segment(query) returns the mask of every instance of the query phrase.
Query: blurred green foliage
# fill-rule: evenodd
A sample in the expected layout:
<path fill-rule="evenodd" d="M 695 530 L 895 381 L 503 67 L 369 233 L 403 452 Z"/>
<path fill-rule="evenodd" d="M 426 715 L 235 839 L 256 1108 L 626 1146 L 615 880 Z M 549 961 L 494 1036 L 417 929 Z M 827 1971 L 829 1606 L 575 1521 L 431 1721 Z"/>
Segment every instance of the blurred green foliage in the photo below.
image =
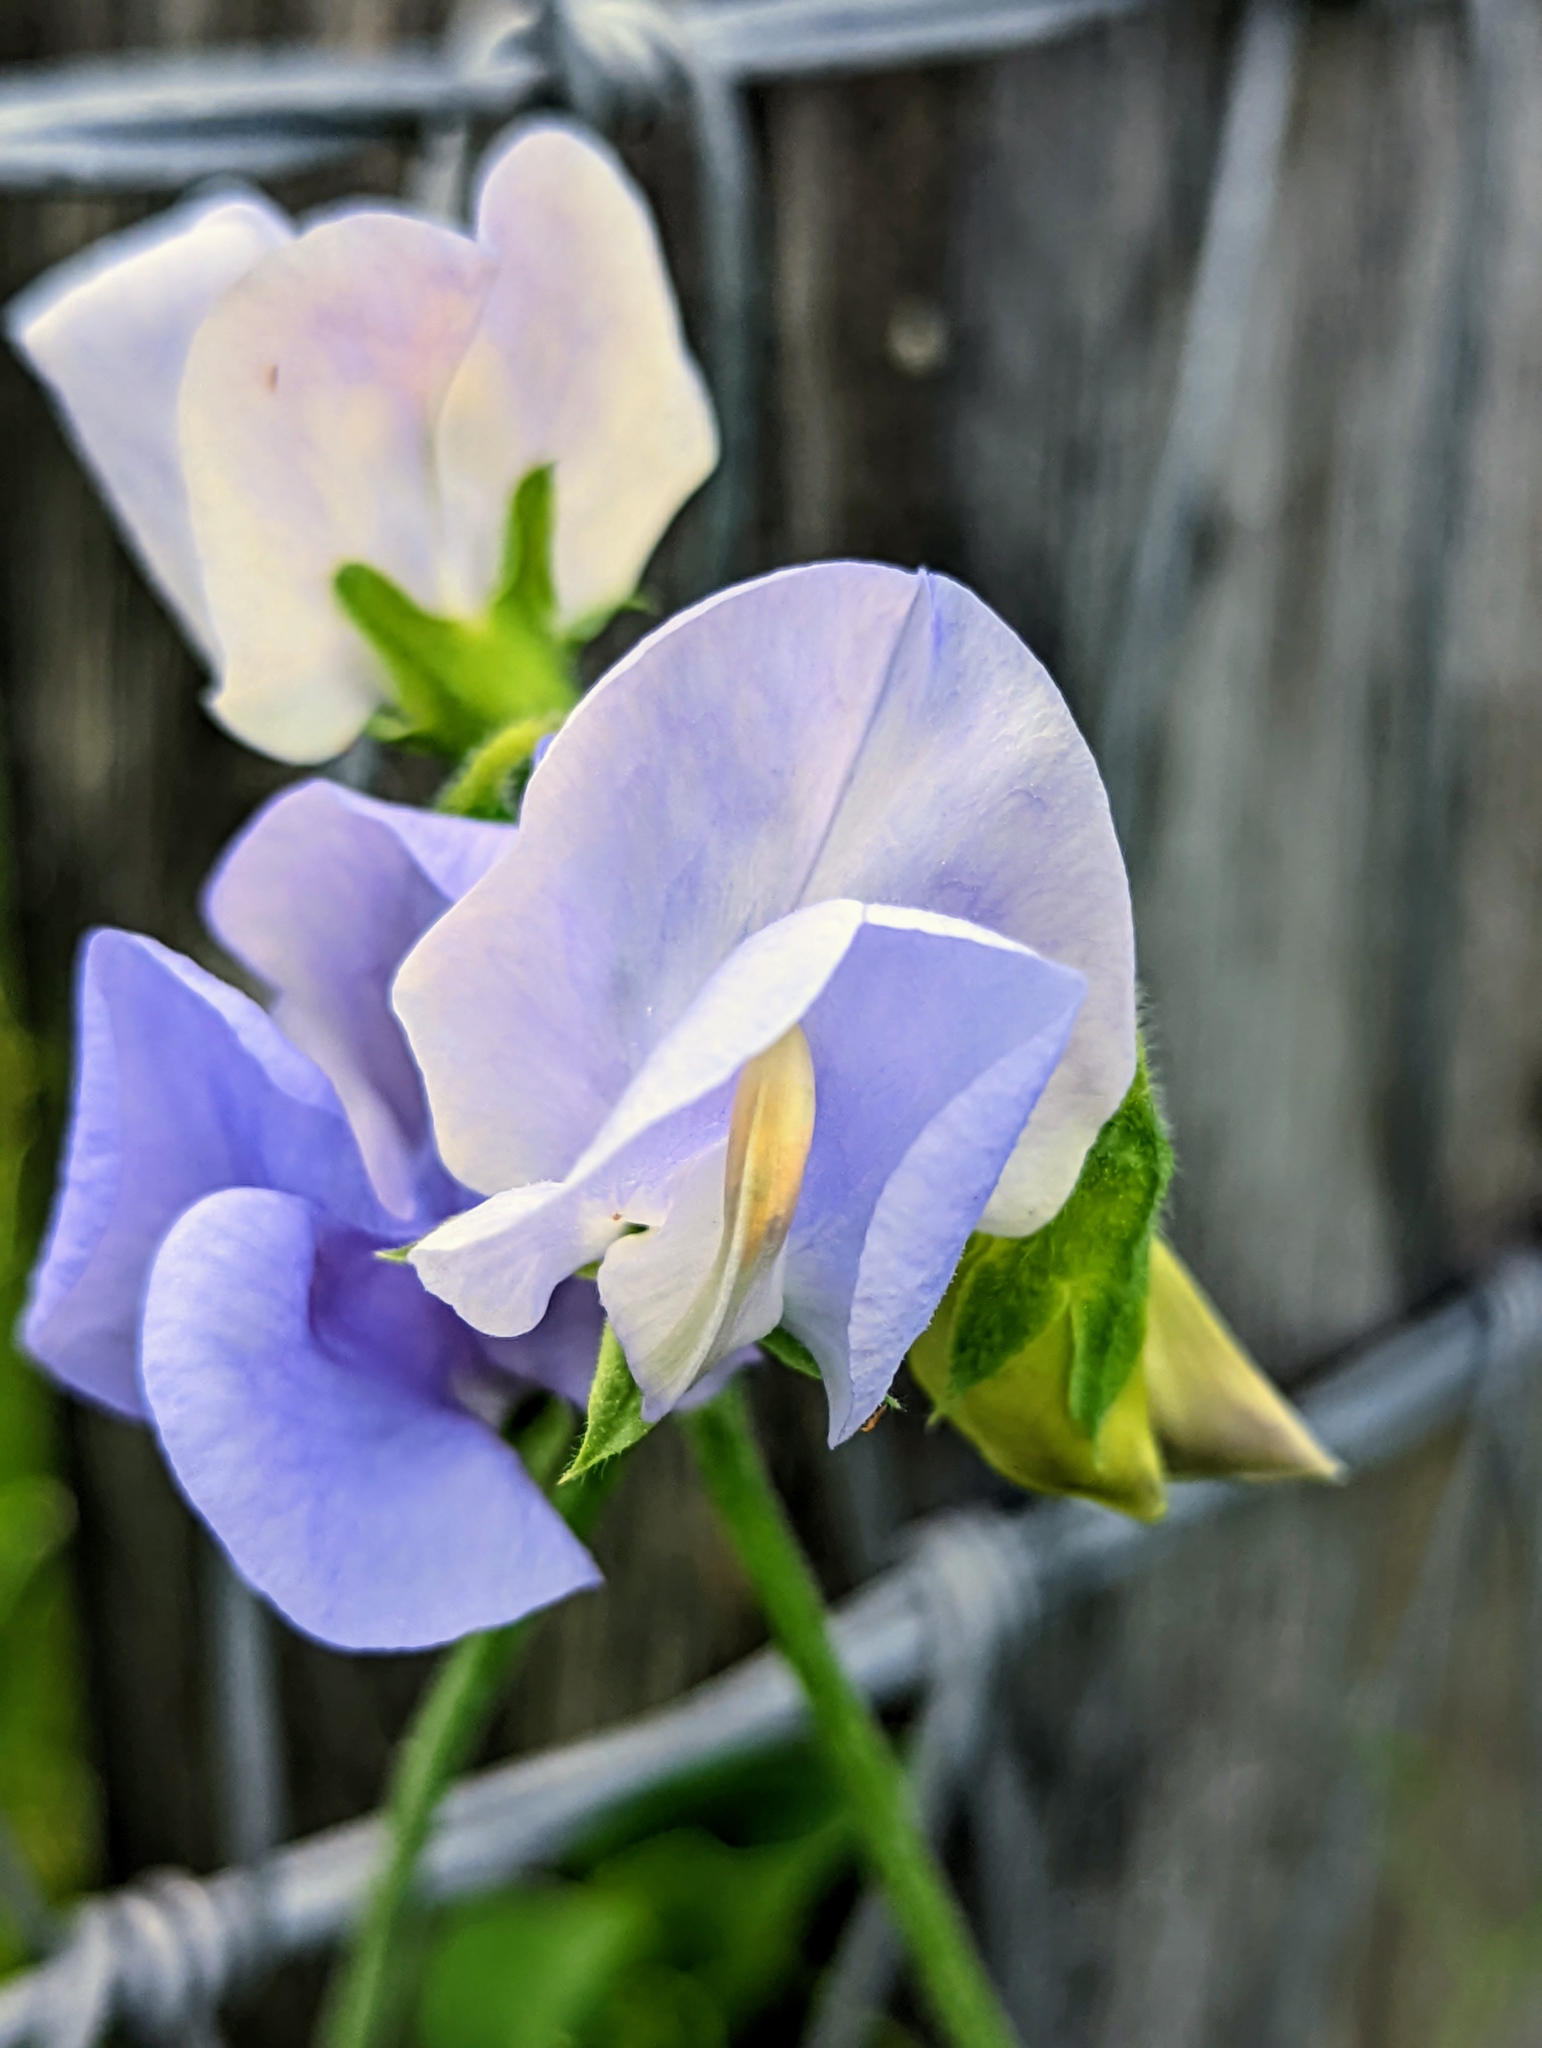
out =
<path fill-rule="evenodd" d="M 418 2014 L 419 2048 L 713 2048 L 796 2037 L 790 2013 L 803 2005 L 813 1980 L 810 1933 L 851 1865 L 850 1839 L 838 1800 L 817 1758 L 801 1748 L 678 1786 L 630 1808 L 570 1859 L 561 1877 L 476 1902 L 445 1916 L 429 1950 Z M 887 2048 L 903 2048 L 904 2037 L 895 2032 Z"/>
<path fill-rule="evenodd" d="M 80 1648 L 63 1548 L 74 1524 L 73 1500 L 58 1479 L 54 1399 L 37 1373 L 19 1356 L 12 1339 L 36 1235 L 37 1193 L 29 1170 L 42 1118 L 41 1062 L 31 1041 L 16 1022 L 4 962 L 0 960 L 0 1812 L 43 1892 L 55 1898 L 81 1888 L 95 1873 L 98 1840 L 96 1783 L 85 1757 Z M 21 1934 L 0 1897 L 0 1973 L 25 1959 Z M 0 944 L 6 937 L 0 894 Z"/>

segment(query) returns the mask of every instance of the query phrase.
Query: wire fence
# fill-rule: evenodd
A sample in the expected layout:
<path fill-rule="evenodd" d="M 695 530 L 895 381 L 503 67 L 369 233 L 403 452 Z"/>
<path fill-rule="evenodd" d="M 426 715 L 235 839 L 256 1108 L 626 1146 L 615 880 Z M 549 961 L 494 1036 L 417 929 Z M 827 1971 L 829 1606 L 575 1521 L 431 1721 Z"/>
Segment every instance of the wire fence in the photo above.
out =
<path fill-rule="evenodd" d="M 725 438 L 697 583 L 718 583 L 733 564 L 754 497 L 759 199 L 742 89 L 772 79 L 989 57 L 1046 43 L 1138 9 L 1142 0 L 685 0 L 566 0 L 566 4 L 465 13 L 444 44 L 359 57 L 299 48 L 134 56 L 15 71 L 0 80 L 0 190 L 165 193 L 213 176 L 276 177 L 329 165 L 380 137 L 415 143 L 414 196 L 452 212 L 464 188 L 471 134 L 537 101 L 560 101 L 598 123 L 637 103 L 679 115 L 692 135 L 700 182 L 708 364 Z M 202 1883 L 174 1875 L 85 1905 L 62 1931 L 48 1923 L 0 1833 L 0 1886 L 18 1922 L 58 1944 L 44 1966 L 0 1989 L 0 2048 L 86 2048 L 117 2020 L 167 2038 L 214 2040 L 216 2008 L 234 1987 L 337 1938 L 355 1914 L 384 1839 L 371 1820 L 284 1848 L 278 1726 L 263 1613 L 227 1574 L 212 1592 L 230 1869 Z M 1178 1489 L 1166 1524 L 1147 1532 L 1080 1505 L 942 1518 L 913 1532 L 909 1559 L 846 1603 L 837 1624 L 844 1661 L 868 1695 L 886 1706 L 923 1695 L 913 1759 L 917 1798 L 935 1833 L 965 1812 L 987 1897 L 1033 1894 L 1034 1804 L 995 1721 L 1001 1662 L 1056 1610 L 1140 1572 L 1196 1530 L 1243 1513 L 1256 1494 L 1207 1482 Z M 1414 1724 L 1426 1710 L 1460 1588 L 1499 1520 L 1513 1535 L 1542 1605 L 1530 1410 L 1542 1340 L 1542 1261 L 1525 1257 L 1325 1378 L 1303 1403 L 1316 1430 L 1353 1471 L 1389 1463 L 1466 1417 L 1467 1440 L 1398 1642 L 1345 1714 L 1382 1729 Z M 1142 772 L 1192 574 L 1194 545 L 1232 415 L 1249 310 L 1274 212 L 1300 45 L 1297 0 L 1250 0 L 1240 27 L 1167 436 L 1142 525 L 1107 697 L 1100 752 L 1134 866 L 1142 858 Z M 767 1653 L 630 1726 L 465 1780 L 447 1800 L 424 1869 L 426 1894 L 441 1901 L 491 1888 L 556 1856 L 605 1810 L 692 1770 L 789 1740 L 802 1726 L 802 1704 L 786 1669 Z M 1453 767 L 1436 661 L 1451 502 L 1473 393 L 1474 305 L 1494 203 L 1484 110 L 1499 87 L 1490 17 L 1509 0 L 1471 0 L 1472 112 L 1461 203 L 1469 254 L 1453 279 L 1426 444 L 1431 502 L 1419 675 L 1427 754 L 1412 831 L 1445 816 Z M 1314 2036 L 1338 1953 L 1375 1872 L 1376 1803 L 1353 1772 L 1334 1790 L 1282 1935 L 1279 1974 L 1257 2037 L 1269 2048 L 1299 2048 Z M 1409 1020 L 1397 1108 L 1412 1242 L 1427 1248 L 1434 1230 L 1430 1078 L 1447 1056 L 1449 904 L 1437 883 L 1443 840 L 1436 830 L 1411 872 L 1402 984 Z M 811 2048 L 849 2048 L 892 1983 L 897 1957 L 879 1904 L 866 1900 L 855 1913 L 808 2034 Z M 1002 1982 L 1028 1967 L 1022 1931 L 1007 1920 L 993 1940 Z"/>
<path fill-rule="evenodd" d="M 838 1610 L 834 1628 L 844 1664 L 871 1701 L 889 1707 L 926 1692 L 914 1765 L 929 1822 L 939 1831 L 977 1777 L 997 1664 L 1059 1610 L 1130 1579 L 1216 1521 L 1268 1511 L 1258 1489 L 1206 1481 L 1177 1489 L 1166 1521 L 1149 1530 L 1079 1503 L 942 1516 L 914 1531 L 909 1560 L 876 1578 Z M 1512 1522 L 1534 1574 L 1540 1563 L 1532 1411 L 1542 1350 L 1542 1259 L 1523 1255 L 1504 1265 L 1483 1285 L 1365 1350 L 1307 1394 L 1302 1406 L 1321 1439 L 1357 1475 L 1388 1464 L 1467 1417 L 1469 1440 L 1401 1636 L 1370 1689 L 1346 1710 L 1385 1728 L 1414 1721 L 1442 1664 L 1430 1654 L 1497 1514 Z M 368 1819 L 333 1830 L 202 1882 L 173 1875 L 85 1905 L 46 1965 L 0 1990 L 0 2048 L 85 2048 L 117 2020 L 163 2036 L 206 2025 L 225 1994 L 283 1961 L 325 1947 L 353 1921 L 385 1842 L 382 1823 Z M 788 1742 L 804 1729 L 803 1697 L 781 1660 L 767 1651 L 630 1725 L 465 1779 L 446 1799 L 423 1867 L 424 1896 L 438 1902 L 487 1891 L 558 1857 L 606 1812 L 680 1777 Z M 1325 1978 L 1375 1836 L 1357 1778 L 1348 1780 L 1326 1821 L 1323 1852 L 1303 1878 L 1300 1942 L 1311 1947 L 1316 1969 L 1285 1969 L 1271 2042 L 1307 2040 L 1284 2001 Z M 858 2038 L 851 2020 L 880 2002 L 894 1958 L 858 1915 L 818 2024 L 824 2046 Z M 1032 1829 L 1011 1828 L 1009 1854 L 1019 1857 Z M 977 1826 L 976 1854 L 991 1855 L 991 1833 Z M 1507 1467 L 1504 1487 L 1489 1483 L 1494 1460 Z M 1016 1871 L 997 1874 L 1007 1892 L 1021 1883 Z"/>

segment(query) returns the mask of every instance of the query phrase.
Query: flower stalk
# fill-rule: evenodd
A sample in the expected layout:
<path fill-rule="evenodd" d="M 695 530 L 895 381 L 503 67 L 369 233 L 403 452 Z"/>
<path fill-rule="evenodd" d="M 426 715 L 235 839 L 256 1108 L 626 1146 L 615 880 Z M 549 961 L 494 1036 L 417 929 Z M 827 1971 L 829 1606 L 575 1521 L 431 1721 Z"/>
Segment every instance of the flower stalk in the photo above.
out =
<path fill-rule="evenodd" d="M 510 777 L 530 759 L 540 741 L 559 730 L 567 713 L 559 711 L 515 721 L 495 734 L 471 754 L 437 799 L 436 808 L 449 814 L 495 820 L 509 816 L 503 797 Z"/>
<path fill-rule="evenodd" d="M 347 1950 L 330 1983 L 317 2037 L 322 2048 L 370 2048 L 385 2039 L 395 2002 L 397 1937 L 412 1902 L 418 1867 L 440 1800 L 473 1751 L 524 1650 L 539 1616 L 534 1614 L 512 1624 L 465 1637 L 447 1651 L 397 1752 L 386 1808 L 389 1851 Z M 518 1441 L 522 1462 L 544 1490 L 552 1487 L 566 1460 L 573 1436 L 573 1415 L 567 1404 L 553 1397 Z M 591 1483 L 558 1496 L 566 1519 L 582 1533 L 595 1516 L 604 1489 Z"/>
<path fill-rule="evenodd" d="M 828 1631 L 823 1598 L 763 1462 L 739 1387 L 731 1385 L 712 1401 L 680 1416 L 711 1498 L 763 1606 L 778 1645 L 799 1679 L 867 1860 L 881 1885 L 912 1957 L 922 1995 L 950 2048 L 1017 2048 L 1017 2038 L 985 1971 L 967 1924 L 916 1821 L 902 1768 L 879 1725 L 840 1664 Z"/>

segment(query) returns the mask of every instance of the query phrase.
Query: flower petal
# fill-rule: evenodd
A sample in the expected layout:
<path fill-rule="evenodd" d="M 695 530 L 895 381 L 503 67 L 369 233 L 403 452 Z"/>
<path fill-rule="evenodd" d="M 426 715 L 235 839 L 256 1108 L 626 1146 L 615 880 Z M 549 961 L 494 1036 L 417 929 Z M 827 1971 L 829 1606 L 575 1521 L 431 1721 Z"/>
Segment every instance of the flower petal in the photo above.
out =
<path fill-rule="evenodd" d="M 581 1185 L 540 1182 L 505 1191 L 443 1223 L 413 1246 L 409 1257 L 423 1287 L 452 1306 L 472 1327 L 496 1340 L 521 1339 L 543 1320 L 555 1288 L 568 1276 L 599 1258 L 622 1230 L 606 1193 Z"/>
<path fill-rule="evenodd" d="M 411 1254 L 425 1284 L 477 1328 L 503 1334 L 535 1326 L 558 1279 L 603 1253 L 599 1287 L 635 1373 L 659 1410 L 683 1391 L 660 1363 L 713 1269 L 724 1217 L 724 1148 L 736 1077 L 801 1019 L 814 1059 L 814 1137 L 786 1255 L 719 1334 L 726 1348 L 762 1335 L 782 1314 L 820 1359 L 830 1390 L 834 1441 L 851 1432 L 877 1404 L 911 1339 L 925 1326 L 1071 1031 L 1085 988 L 1083 977 L 981 929 L 935 914 L 826 901 L 761 930 L 737 949 L 653 1052 L 567 1180 L 515 1186 L 436 1229 Z M 648 1225 L 646 1238 L 626 1235 L 627 1224 Z"/>
<path fill-rule="evenodd" d="M 582 1412 L 587 1408 L 604 1321 L 598 1290 L 593 1281 L 574 1277 L 563 1281 L 552 1294 L 546 1314 L 535 1329 L 513 1339 L 478 1338 L 480 1349 L 500 1372 L 527 1385 L 540 1387 L 565 1399 Z"/>
<path fill-rule="evenodd" d="M 713 1331 L 716 1341 L 704 1370 L 681 1374 L 669 1368 L 713 1278 L 724 1231 L 726 1140 L 699 1155 L 680 1173 L 670 1190 L 667 1212 L 658 1226 L 618 1240 L 607 1253 L 601 1269 L 601 1295 L 631 1369 L 643 1392 L 642 1417 L 651 1424 L 708 1386 L 726 1384 L 725 1362 L 754 1359 L 753 1342 L 775 1327 L 782 1318 L 786 1256 L 785 1244 L 753 1276 L 754 1284 L 735 1305 L 733 1317 Z"/>
<path fill-rule="evenodd" d="M 534 1328 L 557 1281 L 602 1255 L 629 1224 L 658 1225 L 666 1214 L 668 1190 L 681 1167 L 727 1135 L 734 1082 L 741 1068 L 795 1025 L 835 971 L 862 924 L 862 905 L 822 903 L 755 934 L 709 980 L 683 1018 L 664 1035 L 566 1179 L 528 1180 L 449 1220 L 415 1246 L 411 1258 L 425 1283 L 476 1328 L 502 1337 Z M 436 972 L 432 932 L 410 958 L 397 983 L 397 1001 L 414 1044 L 442 1029 L 447 1043 L 457 1021 L 438 1007 L 455 983 L 452 972 Z M 452 1089 L 433 1095 L 435 1127 L 452 1168 L 471 1185 L 480 1131 L 477 1100 Z M 511 1008 L 490 1016 L 473 1003 L 462 1020 L 469 1037 L 490 1028 L 530 1057 L 537 1013 Z M 492 1124 L 509 1096 L 507 1053 L 500 1082 L 480 1114 Z M 555 1095 L 567 1069 L 556 1056 L 543 1076 L 542 1102 Z"/>
<path fill-rule="evenodd" d="M 179 1219 L 156 1260 L 146 1302 L 143 1359 L 147 1399 L 169 1461 L 182 1487 L 247 1578 L 305 1632 L 348 1649 L 415 1649 L 509 1622 L 599 1582 L 593 1562 L 504 1443 L 452 1399 L 453 1376 L 476 1363 L 472 1336 L 401 1267 L 374 1257 L 377 1241 L 328 1224 L 294 1196 L 244 1188 L 210 1196 Z"/>
<path fill-rule="evenodd" d="M 839 562 L 786 571 L 714 597 L 653 634 L 581 703 L 531 779 L 512 853 L 433 929 L 404 967 L 397 994 L 453 1171 L 480 1189 L 562 1177 L 713 974 L 748 935 L 824 898 L 913 905 L 993 929 L 1087 975 L 1088 995 L 1065 1058 L 986 1215 L 989 1229 L 1025 1235 L 1062 1205 L 1096 1132 L 1122 1099 L 1134 1069 L 1133 942 L 1127 884 L 1096 768 L 1051 680 L 1004 625 L 958 585 L 872 565 Z M 507 1045 L 513 1041 L 543 1087 L 510 1087 Z"/>
<path fill-rule="evenodd" d="M 335 572 L 348 561 L 365 561 L 426 605 L 434 602 L 435 517 L 430 464 L 431 427 L 481 313 L 491 266 L 471 242 L 447 229 L 387 212 L 357 211 L 317 226 L 266 259 L 219 302 L 194 339 L 182 388 L 180 433 L 193 527 L 224 667 L 210 708 L 239 737 L 284 761 L 313 762 L 342 752 L 388 693 L 374 656 L 344 615 L 332 591 Z"/>
<path fill-rule="evenodd" d="M 390 984 L 402 957 L 453 901 L 507 849 L 513 828 L 435 814 L 358 795 L 332 782 L 312 781 L 282 793 L 263 808 L 227 851 L 205 893 L 207 921 L 224 946 L 275 992 L 274 1020 L 329 1076 L 348 1112 L 383 1203 L 398 1216 L 435 1218 L 457 1204 L 434 1149 L 420 1077 L 389 1003 Z"/>
<path fill-rule="evenodd" d="M 110 930 L 95 933 L 84 948 L 79 977 L 72 1123 L 47 1246 L 34 1273 L 22 1334 L 29 1349 L 75 1391 L 129 1416 L 142 1413 L 135 1362 L 147 1267 L 168 1227 L 188 1205 L 215 1189 L 244 1184 L 279 1187 L 313 1198 L 363 1228 L 390 1231 L 390 1217 L 379 1207 L 341 1107 L 321 1071 L 289 1044 L 252 1001 L 150 939 Z"/>
<path fill-rule="evenodd" d="M 518 481 L 535 467 L 555 463 L 557 518 L 553 565 L 560 614 L 570 621 L 630 596 L 666 524 L 717 463 L 713 413 L 699 372 L 686 350 L 666 268 L 646 202 L 611 151 L 574 127 L 544 120 L 521 127 L 484 174 L 478 208 L 477 238 L 497 266 L 482 322 L 447 395 L 437 434 L 437 458 L 444 517 L 444 605 L 460 612 L 481 610 L 493 595 L 509 501 Z"/>
<path fill-rule="evenodd" d="M 1050 676 L 1011 630 L 969 590 L 923 572 L 915 581 L 916 597 L 850 770 L 806 895 L 849 895 L 940 911 L 1003 934 L 1086 976 L 1087 995 L 1069 1044 L 992 1200 L 982 1227 L 1001 1235 L 1027 1236 L 1056 1214 L 1073 1189 L 1087 1150 L 1127 1092 L 1135 1070 L 1134 939 L 1127 878 L 1097 768 Z"/>
<path fill-rule="evenodd" d="M 57 399 L 71 437 L 142 561 L 195 644 L 212 661 L 216 653 L 190 521 L 177 437 L 177 399 L 193 336 L 217 300 L 265 254 L 291 237 L 290 223 L 257 194 L 194 201 L 101 242 L 48 274 L 10 305 L 7 316 L 8 337 Z"/>
<path fill-rule="evenodd" d="M 851 1434 L 878 1406 L 906 1350 L 934 1313 L 1005 1160 L 1033 1115 L 1074 1025 L 1085 987 L 1083 977 L 981 929 L 936 914 L 872 909 L 856 943 L 804 1021 L 817 1075 L 814 1143 L 788 1248 L 784 1319 L 819 1359 L 830 1395 L 832 1444 Z"/>

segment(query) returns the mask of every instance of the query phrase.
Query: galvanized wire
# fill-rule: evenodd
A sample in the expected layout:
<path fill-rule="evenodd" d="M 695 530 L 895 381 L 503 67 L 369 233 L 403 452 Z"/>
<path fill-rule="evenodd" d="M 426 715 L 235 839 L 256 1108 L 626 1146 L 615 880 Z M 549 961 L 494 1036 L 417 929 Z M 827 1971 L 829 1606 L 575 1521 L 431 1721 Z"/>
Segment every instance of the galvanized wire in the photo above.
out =
<path fill-rule="evenodd" d="M 501 40 L 495 62 L 458 45 L 406 47 L 367 56 L 307 48 L 240 47 L 188 53 L 153 53 L 15 68 L 0 75 L 0 189 L 178 191 L 197 179 L 227 175 L 271 177 L 317 168 L 383 136 L 412 140 L 425 127 L 504 120 L 530 100 L 565 83 L 562 39 L 547 32 L 547 10 L 530 8 L 525 29 Z M 668 87 L 680 68 L 723 87 L 819 73 L 987 57 L 1057 39 L 1143 6 L 1147 0 L 973 0 L 941 8 L 932 0 L 688 0 L 566 0 L 560 16 L 607 87 L 629 98 Z"/>

